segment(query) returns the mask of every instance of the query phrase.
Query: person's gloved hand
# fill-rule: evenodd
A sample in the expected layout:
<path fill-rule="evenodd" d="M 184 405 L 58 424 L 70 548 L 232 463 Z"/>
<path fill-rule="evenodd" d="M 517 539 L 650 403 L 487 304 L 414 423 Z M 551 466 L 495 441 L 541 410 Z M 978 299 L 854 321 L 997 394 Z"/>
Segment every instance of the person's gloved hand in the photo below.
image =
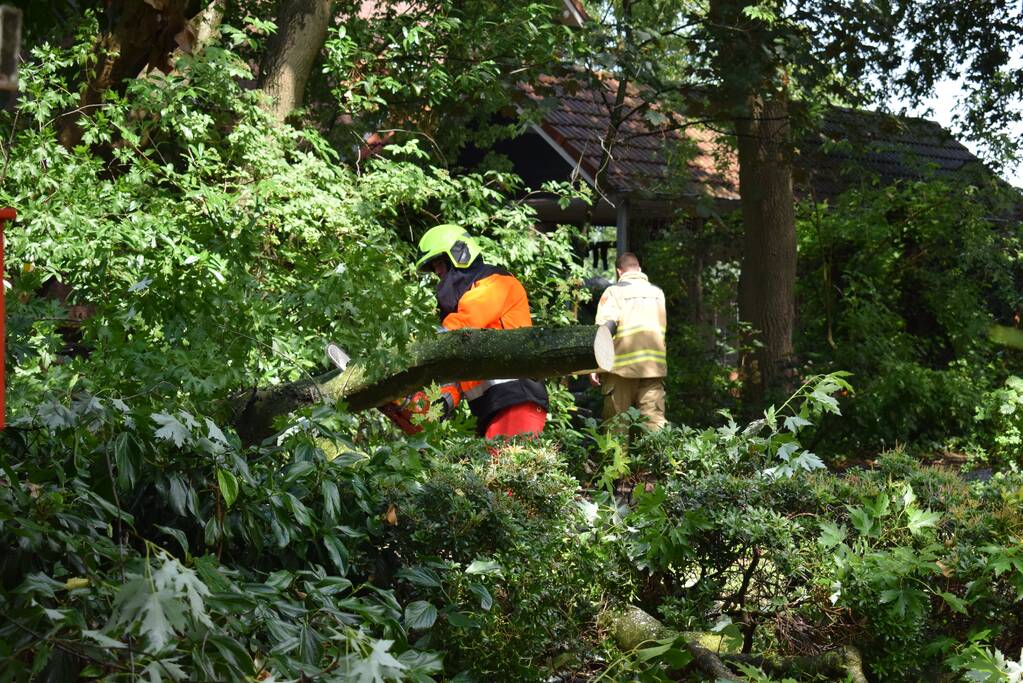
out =
<path fill-rule="evenodd" d="M 406 398 L 404 406 L 410 413 L 418 415 L 423 415 L 427 414 L 432 406 L 436 405 L 440 406 L 440 420 L 448 419 L 453 415 L 454 409 L 454 400 L 449 394 L 445 392 L 437 399 L 431 402 L 425 391 L 417 391 Z"/>
<path fill-rule="evenodd" d="M 430 405 L 430 401 L 425 391 L 417 391 L 405 398 L 404 406 L 410 413 L 420 415 L 425 414 L 429 411 Z"/>

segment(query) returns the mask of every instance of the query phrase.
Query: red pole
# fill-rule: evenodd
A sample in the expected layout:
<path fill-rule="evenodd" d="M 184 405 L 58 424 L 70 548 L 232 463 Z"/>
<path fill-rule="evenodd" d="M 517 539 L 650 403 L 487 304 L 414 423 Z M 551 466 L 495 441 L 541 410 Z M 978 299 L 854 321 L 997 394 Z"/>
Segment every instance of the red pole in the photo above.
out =
<path fill-rule="evenodd" d="M 11 208 L 1 208 L 0 213 L 0 429 L 5 428 L 5 366 L 6 362 L 5 347 L 6 324 L 5 301 L 5 288 L 3 280 L 4 270 L 4 230 L 8 221 L 16 220 L 16 211 Z"/>

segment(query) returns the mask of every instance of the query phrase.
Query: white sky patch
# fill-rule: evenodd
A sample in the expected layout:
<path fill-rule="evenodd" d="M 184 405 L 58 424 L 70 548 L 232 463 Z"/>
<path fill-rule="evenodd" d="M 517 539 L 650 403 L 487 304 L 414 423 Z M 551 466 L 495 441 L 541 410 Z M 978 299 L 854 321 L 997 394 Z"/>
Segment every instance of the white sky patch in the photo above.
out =
<path fill-rule="evenodd" d="M 910 107 L 905 100 L 897 99 L 890 102 L 889 106 L 892 111 L 898 111 L 905 106 L 907 115 L 929 119 L 937 122 L 952 133 L 956 139 L 973 153 L 982 158 L 989 157 L 985 145 L 964 139 L 953 123 L 953 118 L 960 104 L 965 100 L 967 95 L 961 80 L 942 80 L 936 84 L 933 96 L 922 102 L 920 106 Z M 1016 187 L 1023 187 L 1023 160 L 1014 164 L 1006 165 L 1001 171 L 1001 176 Z M 1023 139 L 1023 124 L 1016 124 L 1008 128 L 1006 132 L 1015 139 Z M 1023 67 L 1023 53 L 1017 53 L 1010 60 L 1009 69 L 1017 69 Z"/>

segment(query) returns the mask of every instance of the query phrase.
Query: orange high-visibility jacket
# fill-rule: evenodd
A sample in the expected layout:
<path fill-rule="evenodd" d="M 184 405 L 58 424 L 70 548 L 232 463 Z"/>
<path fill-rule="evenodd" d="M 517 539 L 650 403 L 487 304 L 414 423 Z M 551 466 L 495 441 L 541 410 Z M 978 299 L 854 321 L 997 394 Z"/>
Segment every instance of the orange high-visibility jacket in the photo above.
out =
<path fill-rule="evenodd" d="M 443 317 L 442 324 L 447 331 L 467 328 L 482 329 L 512 329 L 532 326 L 527 294 L 521 283 L 513 275 L 496 273 L 478 279 L 458 300 L 457 310 Z M 510 406 L 529 401 L 547 409 L 547 393 L 542 381 L 516 379 L 492 379 L 480 381 L 467 381 L 442 387 L 442 391 L 450 396 L 454 404 L 463 396 L 469 401 L 470 409 L 477 418 L 477 429 L 481 434 L 498 412 Z"/>

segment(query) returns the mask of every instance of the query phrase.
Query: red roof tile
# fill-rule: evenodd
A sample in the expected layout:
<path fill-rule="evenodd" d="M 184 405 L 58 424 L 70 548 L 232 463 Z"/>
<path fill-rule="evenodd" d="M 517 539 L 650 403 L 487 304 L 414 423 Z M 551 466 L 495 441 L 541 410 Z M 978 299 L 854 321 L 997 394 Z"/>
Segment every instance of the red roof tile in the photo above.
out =
<path fill-rule="evenodd" d="M 812 194 L 819 198 L 832 197 L 869 176 L 886 185 L 901 179 L 915 179 L 930 176 L 968 179 L 972 173 L 987 173 L 980 161 L 936 122 L 836 107 L 826 112 L 818 130 L 802 134 L 796 141 L 795 174 L 797 196 Z M 604 181 L 606 194 L 644 195 L 655 199 L 700 194 L 719 199 L 736 200 L 739 196 L 737 160 L 733 148 L 717 133 L 701 126 L 681 126 L 678 117 L 655 105 L 650 108 L 659 124 L 635 113 L 621 125 Z M 551 107 L 543 115 L 540 128 L 593 184 L 601 158 L 601 144 L 609 126 L 618 83 L 615 79 L 589 80 L 581 74 L 577 77 L 543 77 L 538 87 L 524 87 L 529 97 Z M 672 155 L 688 149 L 692 154 L 685 163 L 687 175 L 683 180 L 672 176 Z M 643 103 L 635 89 L 630 89 L 622 110 L 628 113 Z"/>
<path fill-rule="evenodd" d="M 604 178 L 604 193 L 672 197 L 683 195 L 703 195 L 721 199 L 738 199 L 738 169 L 733 155 L 726 152 L 716 133 L 695 125 L 685 126 L 682 121 L 654 106 L 649 108 L 656 116 L 645 117 L 642 110 L 636 111 L 643 103 L 635 89 L 630 89 L 621 110 L 627 118 L 619 128 Z M 611 121 L 618 81 L 610 78 L 586 83 L 581 75 L 578 79 L 542 77 L 539 87 L 523 86 L 529 97 L 550 107 L 543 115 L 540 128 L 577 166 L 591 184 L 598 173 L 602 144 Z M 685 163 L 687 178 L 673 177 L 673 158 L 686 152 L 693 154 Z"/>

